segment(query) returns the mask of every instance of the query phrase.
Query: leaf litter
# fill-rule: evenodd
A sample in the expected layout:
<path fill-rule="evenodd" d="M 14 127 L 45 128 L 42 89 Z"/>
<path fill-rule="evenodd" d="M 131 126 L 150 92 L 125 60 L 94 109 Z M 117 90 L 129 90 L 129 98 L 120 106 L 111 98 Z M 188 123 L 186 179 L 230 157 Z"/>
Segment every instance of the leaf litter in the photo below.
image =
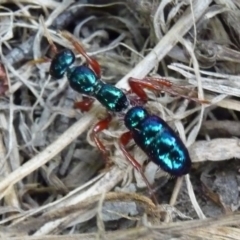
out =
<path fill-rule="evenodd" d="M 239 120 L 239 45 L 239 3 L 235 1 L 160 1 L 156 0 L 102 1 L 40 1 L 2 1 L 0 11 L 1 60 L 0 65 L 0 91 L 1 97 L 0 110 L 1 137 L 0 152 L 1 175 L 0 188 L 2 202 L 1 209 L 1 239 L 83 239 L 110 238 L 117 239 L 214 239 L 239 239 L 239 170 L 240 146 L 238 138 Z M 141 79 L 147 76 L 163 77 L 172 82 L 175 91 L 182 90 L 177 94 L 172 94 L 172 90 L 153 95 L 149 93 L 150 100 L 147 106 L 150 110 L 163 118 L 181 137 L 189 149 L 193 165 L 190 174 L 177 180 L 165 174 L 147 159 L 140 149 L 133 145 L 132 152 L 135 157 L 145 168 L 145 173 L 153 185 L 160 204 L 156 207 L 150 199 L 145 185 L 140 176 L 124 159 L 117 144 L 118 137 L 126 130 L 121 120 L 115 119 L 109 128 L 100 135 L 103 142 L 107 147 L 114 166 L 104 170 L 104 160 L 90 139 L 89 134 L 94 123 L 105 114 L 104 110 L 97 102 L 89 113 L 82 113 L 72 108 L 74 102 L 82 97 L 70 88 L 66 78 L 55 82 L 49 75 L 49 62 L 32 64 L 31 61 L 45 57 L 51 58 L 51 51 L 44 32 L 44 25 L 59 50 L 65 47 L 73 48 L 70 43 L 59 34 L 59 30 L 66 30 L 74 34 L 84 46 L 90 56 L 98 60 L 102 69 L 103 80 L 124 89 L 128 89 L 127 78 L 132 77 Z M 208 100 L 208 105 L 181 98 L 189 88 L 190 99 L 193 87 L 197 97 L 201 100 Z M 83 58 L 77 54 L 77 64 L 85 63 Z"/>

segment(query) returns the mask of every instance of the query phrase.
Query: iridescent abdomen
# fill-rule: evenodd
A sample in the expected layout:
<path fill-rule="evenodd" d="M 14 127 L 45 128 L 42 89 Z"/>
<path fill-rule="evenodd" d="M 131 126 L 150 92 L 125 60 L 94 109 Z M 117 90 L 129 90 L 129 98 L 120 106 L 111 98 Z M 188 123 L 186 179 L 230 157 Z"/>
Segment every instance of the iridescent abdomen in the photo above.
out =
<path fill-rule="evenodd" d="M 165 171 L 172 175 L 176 176 L 180 176 L 186 174 L 190 171 L 191 166 L 191 162 L 188 151 L 182 141 L 179 137 L 167 124 L 167 123 L 157 116 L 149 115 L 146 110 L 141 107 L 134 107 L 128 111 L 125 117 L 125 123 L 132 133 L 133 138 L 136 143 L 146 154 L 154 163 L 158 165 Z"/>

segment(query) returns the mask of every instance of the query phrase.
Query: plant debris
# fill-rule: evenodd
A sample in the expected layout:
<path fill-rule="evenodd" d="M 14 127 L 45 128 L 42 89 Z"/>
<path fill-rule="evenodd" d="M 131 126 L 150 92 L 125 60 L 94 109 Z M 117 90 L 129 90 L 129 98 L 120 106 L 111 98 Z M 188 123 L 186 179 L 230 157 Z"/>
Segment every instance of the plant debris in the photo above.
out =
<path fill-rule="evenodd" d="M 240 171 L 239 117 L 240 107 L 239 101 L 240 27 L 240 4 L 236 1 L 209 0 L 195 1 L 163 1 L 157 0 L 99 1 L 93 0 L 63 1 L 10 1 L 0 0 L 0 37 L 1 41 L 0 62 L 0 124 L 1 128 L 0 149 L 1 178 L 0 189 L 2 202 L 1 206 L 0 239 L 101 239 L 214 239 L 239 239 L 240 233 L 239 197 Z M 146 107 L 152 112 L 163 118 L 179 135 L 189 150 L 193 166 L 189 174 L 181 178 L 173 179 L 148 160 L 144 153 L 133 143 L 129 149 L 137 161 L 143 165 L 145 174 L 152 185 L 159 204 L 155 205 L 151 199 L 141 175 L 128 164 L 118 146 L 118 139 L 126 129 L 122 120 L 116 117 L 111 123 L 110 128 L 100 134 L 103 144 L 107 147 L 112 164 L 106 168 L 103 157 L 94 144 L 90 136 L 93 125 L 106 114 L 105 110 L 96 100 L 93 107 L 88 113 L 83 113 L 73 108 L 75 102 L 83 97 L 70 88 L 67 78 L 55 81 L 49 74 L 49 67 L 53 52 L 48 37 L 56 46 L 58 51 L 68 47 L 76 53 L 77 65 L 86 63 L 68 40 L 61 35 L 62 30 L 70 32 L 81 42 L 88 54 L 100 63 L 103 81 L 113 84 L 123 89 L 130 90 L 127 81 L 130 77 L 138 79 L 147 77 L 156 79 L 163 78 L 173 84 L 168 87 L 158 88 L 156 93 L 147 92 L 150 99 Z"/>

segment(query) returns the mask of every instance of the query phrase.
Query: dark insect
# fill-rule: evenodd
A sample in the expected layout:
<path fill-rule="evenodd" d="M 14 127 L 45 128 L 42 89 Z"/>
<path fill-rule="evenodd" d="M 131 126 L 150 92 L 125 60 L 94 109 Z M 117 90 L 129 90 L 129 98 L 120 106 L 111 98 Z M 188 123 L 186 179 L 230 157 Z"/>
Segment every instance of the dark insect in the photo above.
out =
<path fill-rule="evenodd" d="M 72 66 L 75 60 L 75 55 L 71 50 L 67 49 L 57 53 L 52 60 L 50 68 L 50 75 L 57 79 L 62 78 L 66 73 L 70 86 L 76 91 L 84 95 L 83 101 L 75 103 L 75 106 L 83 111 L 90 110 L 95 98 L 107 109 L 108 113 L 106 117 L 97 123 L 94 127 L 91 135 L 95 143 L 99 149 L 104 155 L 107 160 L 108 152 L 98 137 L 98 133 L 108 128 L 114 113 L 123 113 L 125 125 L 130 130 L 121 136 L 119 142 L 121 150 L 128 160 L 141 174 L 151 193 L 152 193 L 151 187 L 143 172 L 141 165 L 134 159 L 126 149 L 126 146 L 132 138 L 138 146 L 144 151 L 151 161 L 152 161 L 168 173 L 174 176 L 181 176 L 189 173 L 191 166 L 191 162 L 188 151 L 182 141 L 174 131 L 169 127 L 167 123 L 157 116 L 151 115 L 141 106 L 147 102 L 148 98 L 144 88 L 154 91 L 165 91 L 167 87 L 171 89 L 171 82 L 165 80 L 146 78 L 142 80 L 134 78 L 129 78 L 129 84 L 132 91 L 125 92 L 118 88 L 109 84 L 104 83 L 101 79 L 101 70 L 97 61 L 88 56 L 83 48 L 72 35 L 65 31 L 61 34 L 71 42 L 77 51 L 84 56 L 87 62 L 88 66 Z M 191 99 L 203 103 L 207 102 L 190 98 Z M 130 93 L 134 93 L 136 97 L 132 98 Z M 188 98 L 188 96 L 181 95 L 179 96 Z M 153 194 L 155 203 L 157 203 L 156 199 Z"/>

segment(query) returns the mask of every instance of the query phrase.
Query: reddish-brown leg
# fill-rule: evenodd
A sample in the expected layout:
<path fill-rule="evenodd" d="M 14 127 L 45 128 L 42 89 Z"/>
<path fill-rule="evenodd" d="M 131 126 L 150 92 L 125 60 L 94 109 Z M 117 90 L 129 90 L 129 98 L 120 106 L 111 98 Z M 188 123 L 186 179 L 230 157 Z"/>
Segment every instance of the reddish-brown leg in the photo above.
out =
<path fill-rule="evenodd" d="M 105 160 L 106 158 L 106 163 L 107 167 L 109 165 L 108 152 L 104 145 L 103 144 L 98 137 L 98 134 L 102 131 L 108 128 L 109 125 L 112 119 L 112 117 L 109 113 L 107 116 L 107 117 L 100 121 L 94 126 L 92 131 L 91 136 L 99 150 L 103 153 Z"/>
<path fill-rule="evenodd" d="M 0 62 L 0 95 L 3 95 L 8 89 L 8 84 L 7 75 L 4 67 Z"/>
<path fill-rule="evenodd" d="M 163 86 L 170 88 L 171 88 L 172 84 L 171 82 L 165 79 L 159 79 L 159 80 L 158 84 L 153 84 L 150 80 L 150 78 L 137 79 L 137 78 L 130 77 L 128 80 L 130 87 L 133 93 L 134 93 L 139 97 L 145 102 L 147 102 L 148 98 L 148 97 L 144 89 L 148 89 L 152 91 L 161 91 L 163 88 Z"/>
<path fill-rule="evenodd" d="M 148 97 L 145 91 L 144 92 L 144 87 L 145 89 L 147 85 L 142 84 L 142 82 L 140 81 L 136 81 L 136 79 L 131 77 L 128 79 L 129 85 L 130 87 L 132 92 L 136 94 L 137 96 L 141 98 L 144 103 L 146 103 L 148 99 Z M 153 90 L 155 89 L 150 89 Z"/>
<path fill-rule="evenodd" d="M 79 42 L 75 39 L 73 35 L 66 31 L 62 31 L 61 33 L 65 38 L 69 40 L 78 52 L 84 56 L 87 62 L 91 67 L 94 71 L 96 75 L 100 78 L 101 76 L 101 69 L 99 63 L 94 59 L 89 56 Z"/>
<path fill-rule="evenodd" d="M 91 109 L 92 105 L 95 100 L 95 99 L 84 96 L 83 95 L 83 99 L 84 100 L 80 101 L 74 103 L 74 108 L 80 109 L 83 112 L 87 112 Z"/>
<path fill-rule="evenodd" d="M 132 157 L 126 149 L 126 146 L 130 141 L 132 139 L 132 135 L 130 131 L 122 134 L 120 138 L 119 143 L 120 148 L 127 159 L 131 164 L 141 175 L 145 183 L 149 190 L 150 194 L 153 199 L 154 203 L 157 205 L 158 203 L 155 195 L 148 180 L 147 179 L 142 169 L 142 166 L 135 160 L 133 156 Z"/>
<path fill-rule="evenodd" d="M 144 89 L 147 89 L 153 91 L 163 91 L 173 95 L 176 95 L 180 97 L 201 103 L 202 104 L 206 104 L 210 102 L 206 100 L 201 100 L 197 98 L 194 98 L 190 96 L 182 94 L 174 90 L 173 87 L 174 85 L 169 81 L 163 78 L 151 78 L 147 77 L 142 79 L 132 78 L 132 77 L 128 80 L 132 91 L 144 101 L 146 102 L 148 98 L 146 93 L 145 93 Z M 174 87 L 183 90 L 188 90 L 185 88 L 180 86 Z"/>

